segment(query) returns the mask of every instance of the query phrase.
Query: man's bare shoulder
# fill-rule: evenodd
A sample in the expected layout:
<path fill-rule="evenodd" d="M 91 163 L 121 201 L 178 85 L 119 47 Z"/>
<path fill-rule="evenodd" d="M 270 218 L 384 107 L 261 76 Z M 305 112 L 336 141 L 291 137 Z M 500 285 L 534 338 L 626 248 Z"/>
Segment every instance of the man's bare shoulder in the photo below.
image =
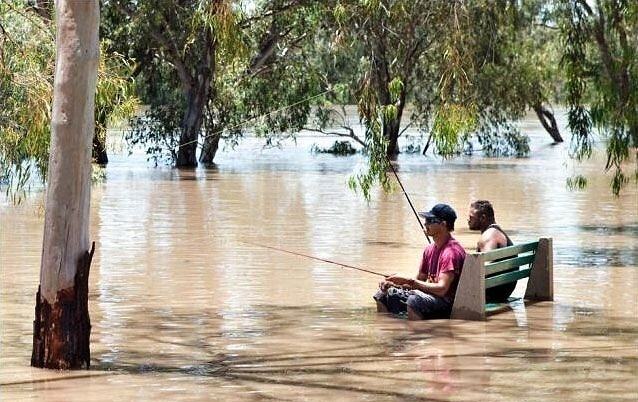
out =
<path fill-rule="evenodd" d="M 495 228 L 489 228 L 482 233 L 479 244 L 484 247 L 480 247 L 481 249 L 486 251 L 492 249 L 503 247 L 507 244 L 507 239 L 503 233 L 499 230 Z"/>

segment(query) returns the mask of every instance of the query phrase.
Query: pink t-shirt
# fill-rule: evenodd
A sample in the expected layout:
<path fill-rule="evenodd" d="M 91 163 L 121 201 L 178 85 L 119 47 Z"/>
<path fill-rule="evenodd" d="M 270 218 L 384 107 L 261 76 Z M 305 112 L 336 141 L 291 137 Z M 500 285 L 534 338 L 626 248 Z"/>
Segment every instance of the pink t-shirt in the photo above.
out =
<path fill-rule="evenodd" d="M 421 264 L 419 271 L 419 277 L 427 279 L 430 282 L 438 282 L 440 274 L 452 271 L 456 274 L 453 282 L 444 298 L 449 301 L 453 301 L 466 254 L 464 249 L 459 242 L 450 236 L 449 240 L 439 249 L 435 243 L 428 245 L 424 251 Z"/>

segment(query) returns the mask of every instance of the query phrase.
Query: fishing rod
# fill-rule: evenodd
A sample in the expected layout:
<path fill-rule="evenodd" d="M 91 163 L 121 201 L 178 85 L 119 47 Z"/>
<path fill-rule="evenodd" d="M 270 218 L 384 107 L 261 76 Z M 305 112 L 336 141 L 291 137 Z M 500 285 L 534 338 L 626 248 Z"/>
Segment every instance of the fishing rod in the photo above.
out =
<path fill-rule="evenodd" d="M 287 250 L 280 248 L 248 241 L 240 241 L 240 243 L 248 244 L 274 250 L 308 258 L 324 262 L 340 266 L 344 268 L 348 268 L 368 273 L 386 278 L 390 276 L 390 275 L 380 273 L 366 269 L 357 267 L 350 265 L 344 264 L 337 262 L 305 254 Z"/>
<path fill-rule="evenodd" d="M 418 222 L 429 244 L 431 243 L 431 241 L 425 230 L 425 229 L 406 191 L 392 163 L 386 154 L 386 158 L 393 172 L 395 177 L 401 188 L 403 193 L 405 196 Z"/>

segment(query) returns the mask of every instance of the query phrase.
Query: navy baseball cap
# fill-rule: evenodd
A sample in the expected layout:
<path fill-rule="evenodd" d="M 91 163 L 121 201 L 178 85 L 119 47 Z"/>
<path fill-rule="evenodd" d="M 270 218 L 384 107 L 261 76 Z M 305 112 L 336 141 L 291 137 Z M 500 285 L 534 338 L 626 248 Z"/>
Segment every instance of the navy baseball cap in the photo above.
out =
<path fill-rule="evenodd" d="M 449 223 L 452 228 L 454 223 L 457 218 L 457 216 L 453 208 L 446 204 L 437 204 L 429 211 L 419 212 L 419 216 L 426 218 L 435 218 Z"/>

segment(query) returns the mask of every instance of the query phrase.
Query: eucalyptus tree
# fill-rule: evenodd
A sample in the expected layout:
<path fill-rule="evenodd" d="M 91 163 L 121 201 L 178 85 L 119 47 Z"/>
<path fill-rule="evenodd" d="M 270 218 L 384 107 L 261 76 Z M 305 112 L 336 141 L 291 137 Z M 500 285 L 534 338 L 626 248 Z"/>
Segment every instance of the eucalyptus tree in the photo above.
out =
<path fill-rule="evenodd" d="M 0 173 L 1 183 L 6 186 L 7 192 L 14 196 L 14 201 L 18 201 L 27 184 L 34 169 L 45 177 L 48 163 L 51 97 L 52 91 L 54 63 L 54 34 L 50 26 L 36 15 L 30 15 L 24 4 L 0 2 L 0 94 Z"/>
<path fill-rule="evenodd" d="M 89 341 L 91 328 L 88 310 L 88 275 L 94 249 L 89 250 L 89 219 L 91 164 L 91 145 L 94 135 L 94 106 L 99 54 L 99 1 L 73 0 L 57 0 L 56 5 L 56 55 L 51 114 L 51 147 L 45 209 L 44 235 L 40 276 L 40 284 L 36 297 L 35 318 L 33 324 L 33 348 L 31 362 L 32 366 L 59 369 L 88 368 L 90 363 Z"/>
<path fill-rule="evenodd" d="M 318 5 L 314 1 L 284 0 L 265 2 L 250 2 L 247 6 L 238 1 L 189 0 L 177 2 L 167 0 L 148 1 L 107 0 L 105 4 L 104 32 L 111 40 L 111 46 L 135 59 L 138 64 L 138 79 L 142 98 L 151 107 L 146 117 L 136 120 L 129 141 L 147 144 L 147 151 L 156 157 L 165 155 L 174 160 L 178 167 L 197 166 L 197 146 L 202 145 L 200 162 L 212 163 L 221 138 L 227 137 L 233 142 L 242 131 L 239 123 L 268 105 L 272 107 L 289 99 L 292 86 L 279 82 L 275 73 L 278 69 L 274 60 L 285 62 L 299 42 L 308 37 L 299 22 L 307 20 L 304 15 Z M 260 93 L 255 92 L 263 82 L 280 87 Z"/>
<path fill-rule="evenodd" d="M 555 89 L 561 78 L 558 66 L 559 54 L 557 47 L 558 31 L 546 28 L 548 15 L 544 12 L 544 1 L 529 1 L 518 4 L 514 2 L 498 4 L 479 0 L 474 2 L 474 6 L 468 8 L 463 37 L 464 46 L 469 50 L 465 57 L 472 62 L 464 70 L 470 84 L 463 87 L 462 96 L 476 108 L 479 118 L 475 133 L 486 154 L 502 154 L 510 148 L 518 157 L 528 153 L 527 138 L 512 124 L 523 117 L 528 110 L 533 110 L 544 128 L 555 142 L 563 142 L 550 103 L 556 99 Z"/>
<path fill-rule="evenodd" d="M 197 142 L 203 119 L 204 109 L 210 96 L 211 84 L 215 77 L 218 57 L 223 52 L 229 53 L 230 58 L 241 51 L 242 47 L 235 34 L 237 13 L 228 1 L 211 2 L 197 1 L 178 2 L 165 0 L 159 1 L 137 1 L 113 0 L 104 2 L 106 12 L 105 19 L 109 24 L 107 31 L 116 49 L 123 49 L 140 64 L 140 68 L 156 67 L 160 68 L 170 66 L 169 72 L 174 72 L 175 77 L 170 77 L 178 83 L 184 105 L 183 110 L 182 129 L 177 156 L 177 166 L 193 166 L 197 165 L 196 154 Z M 152 72 L 147 78 L 154 80 Z M 117 36 L 118 43 L 112 39 Z"/>
<path fill-rule="evenodd" d="M 629 179 L 623 170 L 623 164 L 629 160 L 630 152 L 637 153 L 635 149 L 638 145 L 638 2 L 630 0 L 598 0 L 591 2 L 580 0 L 566 0 L 560 4 L 556 18 L 560 26 L 563 42 L 563 64 L 567 81 L 566 85 L 569 126 L 572 132 L 572 155 L 579 160 L 590 157 L 592 151 L 593 137 L 592 128 L 598 128 L 606 142 L 607 159 L 605 169 L 613 169 L 614 174 L 611 183 L 613 194 L 618 194 Z M 580 174 L 571 179 L 570 185 L 581 187 L 586 184 L 586 179 Z M 638 165 L 633 177 L 638 181 Z"/>
<path fill-rule="evenodd" d="M 465 1 L 349 0 L 335 3 L 329 24 L 332 28 L 329 40 L 316 41 L 319 53 L 316 58 L 326 71 L 342 70 L 336 74 L 325 74 L 327 83 L 334 89 L 324 105 L 320 105 L 316 118 L 320 131 L 325 132 L 328 126 L 335 125 L 346 129 L 336 134 L 349 137 L 364 145 L 369 157 L 369 169 L 353 178 L 351 185 L 362 189 L 366 195 L 370 186 L 378 181 L 386 188 L 389 183 L 385 174 L 389 160 L 399 153 L 398 139 L 408 127 L 414 127 L 422 133 L 430 133 L 428 144 L 432 143 L 437 153 L 445 157 L 460 153 L 476 136 L 486 153 L 494 155 L 513 154 L 520 156 L 526 155 L 529 150 L 527 137 L 521 134 L 511 122 L 519 118 L 530 108 L 535 109 L 556 141 L 561 140 L 552 114 L 545 105 L 551 97 L 552 59 L 530 57 L 545 38 L 536 38 L 535 19 L 540 3 L 522 5 L 517 2 Z M 336 113 L 335 106 L 349 100 L 356 102 L 365 133 L 360 137 L 343 119 L 344 113 Z M 409 114 L 408 122 L 403 122 L 407 110 Z"/>

